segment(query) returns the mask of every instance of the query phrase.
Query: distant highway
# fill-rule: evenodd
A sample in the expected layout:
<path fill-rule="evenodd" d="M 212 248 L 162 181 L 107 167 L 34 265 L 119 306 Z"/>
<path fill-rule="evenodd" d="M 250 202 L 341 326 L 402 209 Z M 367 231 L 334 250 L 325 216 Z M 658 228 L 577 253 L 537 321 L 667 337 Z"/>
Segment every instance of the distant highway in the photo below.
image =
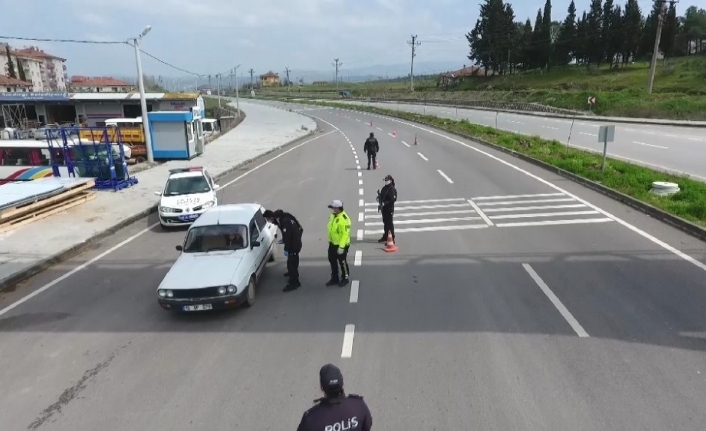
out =
<path fill-rule="evenodd" d="M 697 128 L 616 123 L 615 142 L 609 143 L 608 150 L 609 156 L 661 170 L 688 174 L 695 178 L 706 181 L 706 165 L 704 157 L 706 153 L 706 131 Z M 603 144 L 597 141 L 598 130 L 601 123 L 588 119 L 575 121 L 572 128 L 572 119 L 551 118 L 462 108 L 399 103 L 390 103 L 347 101 L 336 101 L 340 103 L 363 105 L 395 110 L 425 114 L 454 119 L 466 119 L 473 123 L 496 127 L 503 130 L 555 140 L 578 148 L 602 152 Z"/>

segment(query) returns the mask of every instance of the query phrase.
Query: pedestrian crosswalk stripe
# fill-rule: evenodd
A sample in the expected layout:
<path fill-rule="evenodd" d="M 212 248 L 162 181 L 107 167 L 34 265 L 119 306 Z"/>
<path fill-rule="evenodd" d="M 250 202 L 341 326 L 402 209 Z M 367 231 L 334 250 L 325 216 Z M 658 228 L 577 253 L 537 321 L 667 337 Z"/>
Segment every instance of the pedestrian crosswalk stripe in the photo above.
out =
<path fill-rule="evenodd" d="M 614 220 L 607 218 L 598 218 L 596 219 L 583 219 L 561 220 L 552 220 L 532 222 L 504 223 L 500 224 L 496 224 L 497 227 L 509 227 L 532 226 L 559 225 L 576 224 L 597 223 L 610 222 Z"/>
<path fill-rule="evenodd" d="M 399 229 L 395 228 L 395 234 L 401 233 L 420 232 L 447 231 L 477 229 L 488 228 L 489 226 L 485 224 L 476 224 L 474 225 L 464 225 L 442 226 L 434 226 L 414 228 L 403 228 Z M 382 229 L 380 230 L 365 230 L 365 235 L 379 235 L 385 232 Z"/>
<path fill-rule="evenodd" d="M 434 212 L 429 212 L 407 213 L 401 213 L 399 214 L 395 213 L 393 217 L 408 217 L 419 216 L 442 215 L 458 214 L 471 213 L 476 213 L 472 208 L 467 210 L 440 211 Z M 367 215 L 365 218 L 367 219 L 378 218 L 382 218 L 382 215 Z"/>
<path fill-rule="evenodd" d="M 467 200 L 464 198 L 450 198 L 446 199 L 434 199 L 416 200 L 396 201 L 395 204 L 398 205 L 402 204 L 421 203 L 447 202 L 462 202 Z M 366 203 L 365 206 L 377 206 L 379 203 L 373 202 L 371 203 Z"/>
<path fill-rule="evenodd" d="M 400 207 L 396 207 L 395 210 L 396 212 L 415 209 L 432 209 L 436 208 L 459 207 L 469 207 L 469 203 L 464 203 L 462 204 L 457 204 L 435 205 L 422 205 L 418 206 Z M 378 210 L 375 208 L 366 208 L 365 211 L 368 212 L 375 212 Z"/>
<path fill-rule="evenodd" d="M 543 194 L 532 194 L 516 195 L 494 196 L 478 197 L 472 198 L 473 201 L 484 200 L 509 199 L 523 198 L 534 197 L 542 197 L 563 196 L 567 196 L 563 193 L 545 193 Z"/>
<path fill-rule="evenodd" d="M 587 207 L 582 204 L 568 204 L 566 205 L 561 205 L 539 206 L 518 207 L 492 208 L 486 208 L 482 211 L 486 213 L 497 212 L 510 212 L 530 210 L 560 209 Z"/>
<path fill-rule="evenodd" d="M 480 217 L 459 217 L 455 218 L 426 219 L 407 220 L 395 221 L 394 223 L 395 225 L 418 224 L 439 223 L 450 222 L 463 221 L 480 220 Z M 366 222 L 364 226 L 383 226 L 383 222 Z"/>
<path fill-rule="evenodd" d="M 571 198 L 560 198 L 558 199 L 542 199 L 536 200 L 514 201 L 490 202 L 481 202 L 476 204 L 479 206 L 488 206 L 516 204 L 533 203 L 542 203 L 559 202 L 563 202 L 576 201 Z"/>
<path fill-rule="evenodd" d="M 593 210 L 587 211 L 560 212 L 548 213 L 535 213 L 513 214 L 506 215 L 490 216 L 491 220 L 524 218 L 541 217 L 566 216 L 575 215 L 598 214 L 600 212 Z"/>

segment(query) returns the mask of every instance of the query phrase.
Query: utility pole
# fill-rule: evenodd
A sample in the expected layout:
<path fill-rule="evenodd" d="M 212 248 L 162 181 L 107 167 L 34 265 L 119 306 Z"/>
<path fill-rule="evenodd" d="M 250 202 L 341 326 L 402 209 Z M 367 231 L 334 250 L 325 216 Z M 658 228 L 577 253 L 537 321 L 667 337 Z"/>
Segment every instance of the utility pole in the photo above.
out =
<path fill-rule="evenodd" d="M 411 69 L 410 74 L 411 82 L 410 80 L 411 87 L 411 91 L 414 92 L 414 59 L 416 55 L 416 47 L 422 44 L 417 39 L 418 35 L 411 35 L 411 41 L 406 42 L 412 47 L 411 60 Z"/>
<path fill-rule="evenodd" d="M 233 72 L 235 75 L 235 80 L 236 100 L 236 106 L 238 118 L 240 118 L 241 114 L 239 106 L 239 89 L 237 70 L 242 65 L 238 65 L 234 67 Z"/>
<path fill-rule="evenodd" d="M 340 63 L 338 58 L 335 58 L 334 61 L 336 62 L 331 64 L 335 67 L 336 92 L 338 93 L 339 91 L 339 86 L 338 88 L 339 80 L 338 76 L 339 74 L 339 69 L 342 64 L 343 63 Z"/>
<path fill-rule="evenodd" d="M 661 34 L 663 26 L 664 17 L 666 10 L 666 0 L 656 0 L 661 1 L 661 5 L 660 12 L 657 18 L 657 27 L 655 41 L 651 63 L 650 70 L 648 86 L 648 94 L 652 93 L 657 63 L 657 59 L 659 51 L 659 47 L 661 40 Z"/>
<path fill-rule="evenodd" d="M 290 75 L 291 69 L 290 69 L 287 67 L 285 67 L 286 77 L 287 80 L 288 94 L 290 93 L 291 84 L 290 83 Z"/>
<path fill-rule="evenodd" d="M 252 67 L 249 71 L 251 78 L 251 91 L 253 90 L 254 80 L 254 70 Z"/>
<path fill-rule="evenodd" d="M 221 92 L 220 88 L 221 80 L 221 76 L 220 72 L 217 76 L 216 74 L 217 80 L 217 90 L 218 98 L 219 108 L 221 108 Z"/>

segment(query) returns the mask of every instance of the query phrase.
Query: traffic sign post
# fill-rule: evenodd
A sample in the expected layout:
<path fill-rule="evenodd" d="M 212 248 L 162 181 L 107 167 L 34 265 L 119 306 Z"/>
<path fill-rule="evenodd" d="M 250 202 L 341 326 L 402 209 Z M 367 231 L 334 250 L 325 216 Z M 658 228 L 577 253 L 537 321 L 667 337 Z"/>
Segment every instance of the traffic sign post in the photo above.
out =
<path fill-rule="evenodd" d="M 605 171 L 605 164 L 607 152 L 607 142 L 614 142 L 615 130 L 615 125 L 609 125 L 605 126 L 600 126 L 598 136 L 598 142 L 603 142 L 604 144 L 603 154 L 601 168 L 602 171 Z"/>
<path fill-rule="evenodd" d="M 596 102 L 596 98 L 592 96 L 589 96 L 588 99 L 589 108 L 590 112 L 592 110 L 592 106 L 595 105 Z"/>

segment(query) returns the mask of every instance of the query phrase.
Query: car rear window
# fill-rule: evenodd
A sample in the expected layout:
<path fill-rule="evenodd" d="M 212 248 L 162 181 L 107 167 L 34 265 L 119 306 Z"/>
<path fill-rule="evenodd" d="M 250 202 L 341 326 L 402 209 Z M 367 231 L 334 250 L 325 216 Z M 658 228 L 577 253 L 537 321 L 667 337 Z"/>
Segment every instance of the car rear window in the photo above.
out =
<path fill-rule="evenodd" d="M 205 193 L 210 191 L 210 185 L 204 176 L 195 176 L 193 177 L 185 177 L 168 179 L 164 195 L 167 196 L 175 196 L 189 194 Z"/>
<path fill-rule="evenodd" d="M 194 253 L 214 251 L 233 250 L 243 249 L 247 247 L 247 226 L 239 224 L 237 225 L 221 225 L 193 227 L 188 232 L 183 251 L 187 253 Z"/>

